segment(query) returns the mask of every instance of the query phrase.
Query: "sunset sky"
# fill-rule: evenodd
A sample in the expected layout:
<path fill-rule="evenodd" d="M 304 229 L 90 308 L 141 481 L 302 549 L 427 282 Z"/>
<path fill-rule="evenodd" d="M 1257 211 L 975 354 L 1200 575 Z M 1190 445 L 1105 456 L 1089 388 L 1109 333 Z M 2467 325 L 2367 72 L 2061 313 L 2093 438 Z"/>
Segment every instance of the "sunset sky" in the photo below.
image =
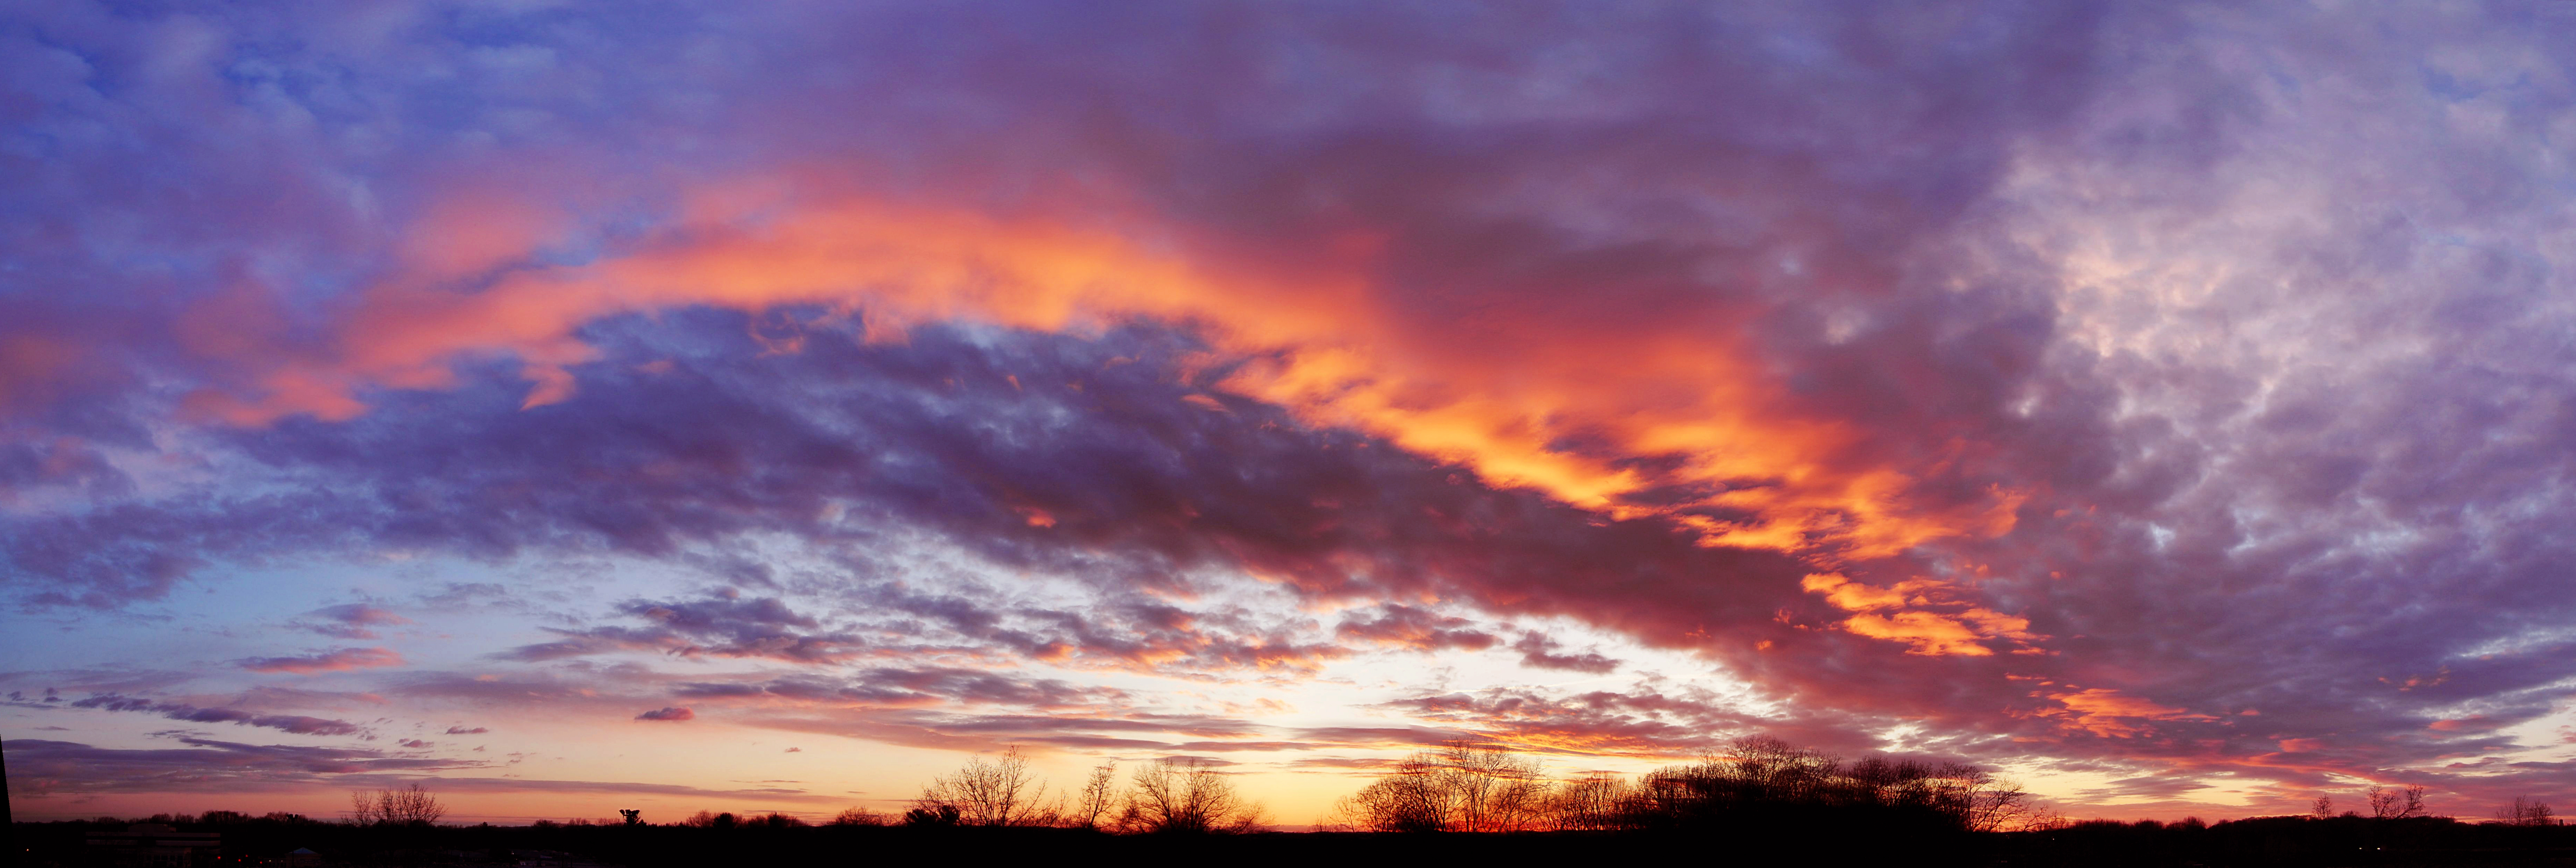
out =
<path fill-rule="evenodd" d="M 1460 737 L 1523 746 L 1559 775 L 1652 770 L 1756 733 L 1839 752 L 1958 758 L 2002 771 L 2076 818 L 2301 813 L 2314 796 L 2420 783 L 2434 812 L 2480 818 L 2513 797 L 2576 798 L 2576 3 L 1408 3 L 18 2 L 0 5 L 0 737 L 19 819 L 225 809 L 338 816 L 350 790 L 427 783 L 462 821 L 894 808 L 971 755 L 1018 744 L 1059 788 L 1102 760 L 1209 757 L 1287 827 L 1309 824 L 1393 757 Z"/>

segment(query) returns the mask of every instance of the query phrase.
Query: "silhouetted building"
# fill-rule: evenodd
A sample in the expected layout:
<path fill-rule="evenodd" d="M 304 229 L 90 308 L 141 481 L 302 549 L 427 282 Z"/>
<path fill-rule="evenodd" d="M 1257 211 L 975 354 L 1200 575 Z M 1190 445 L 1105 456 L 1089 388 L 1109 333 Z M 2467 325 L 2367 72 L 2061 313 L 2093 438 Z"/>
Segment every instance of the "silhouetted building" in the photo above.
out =
<path fill-rule="evenodd" d="M 93 864 L 126 868 L 192 868 L 217 865 L 221 835 L 215 832 L 182 832 L 171 826 L 158 824 L 133 824 L 118 832 L 103 831 L 90 833 L 86 841 Z"/>
<path fill-rule="evenodd" d="M 318 868 L 323 864 L 322 855 L 308 848 L 298 848 L 286 854 L 284 864 L 289 868 Z"/>

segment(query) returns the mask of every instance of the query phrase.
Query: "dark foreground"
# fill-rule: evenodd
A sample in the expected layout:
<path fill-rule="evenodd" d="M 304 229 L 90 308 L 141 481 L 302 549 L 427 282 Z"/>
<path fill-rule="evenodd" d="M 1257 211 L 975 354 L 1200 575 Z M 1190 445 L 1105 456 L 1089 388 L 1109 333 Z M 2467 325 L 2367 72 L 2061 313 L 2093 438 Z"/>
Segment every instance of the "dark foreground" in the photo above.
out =
<path fill-rule="evenodd" d="M 2576 828 L 2475 825 L 2436 817 L 2398 820 L 2259 818 L 2212 825 L 2088 823 L 2049 832 L 1896 834 L 1870 828 L 1706 828 L 1695 830 L 1495 834 L 1266 833 L 1203 837 L 1117 836 L 1079 830 L 870 827 L 494 826 L 366 827 L 306 821 L 185 824 L 180 831 L 221 833 L 220 851 L 196 853 L 175 864 L 238 866 L 624 866 L 848 866 L 939 863 L 1054 865 L 1102 862 L 1185 866 L 1415 864 L 1438 868 L 1492 864 L 1536 864 L 1588 868 L 1606 859 L 1642 866 L 1672 862 L 1738 864 L 1898 864 L 1912 866 L 2374 866 L 2576 866 Z M 123 823 L 16 823 L 10 848 L 25 866 L 111 865 L 121 860 L 88 841 L 126 828 Z M 301 848 L 316 854 L 291 863 L 286 854 Z"/>

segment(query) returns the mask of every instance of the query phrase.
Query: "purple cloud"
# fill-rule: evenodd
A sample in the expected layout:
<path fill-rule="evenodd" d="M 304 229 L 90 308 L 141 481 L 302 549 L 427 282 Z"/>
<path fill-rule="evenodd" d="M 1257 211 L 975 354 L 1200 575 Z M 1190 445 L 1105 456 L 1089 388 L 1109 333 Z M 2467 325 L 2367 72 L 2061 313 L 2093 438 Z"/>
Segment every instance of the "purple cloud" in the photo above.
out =
<path fill-rule="evenodd" d="M 621 613 L 650 624 L 645 628 L 602 627 L 579 631 L 551 630 L 567 638 L 554 642 L 522 646 L 501 654 L 508 659 L 538 661 L 590 655 L 622 650 L 649 650 L 684 656 L 761 657 L 801 663 L 834 663 L 853 657 L 866 650 L 866 644 L 851 634 L 812 632 L 820 622 L 794 613 L 776 598 L 740 599 L 728 589 L 728 594 L 701 601 L 633 601 L 621 607 Z"/>
<path fill-rule="evenodd" d="M 691 699 L 736 699 L 768 696 L 799 700 L 899 707 L 952 703 L 971 706 L 1008 705 L 1045 709 L 1095 707 L 1121 699 L 1124 693 L 1113 688 L 1087 687 L 1052 678 L 1031 679 L 982 670 L 931 666 L 869 668 L 842 680 L 809 676 L 777 679 L 765 682 L 694 682 L 678 685 L 674 694 Z"/>
<path fill-rule="evenodd" d="M 363 728 L 350 722 L 297 715 L 271 715 L 230 708 L 213 708 L 161 702 L 112 694 L 101 694 L 70 702 L 69 707 L 119 711 L 132 711 L 158 714 L 169 719 L 205 723 L 225 723 L 270 728 L 301 735 L 352 735 L 364 732 Z"/>
<path fill-rule="evenodd" d="M 346 604 L 320 609 L 307 613 L 307 617 L 320 618 L 320 622 L 302 622 L 299 626 L 323 635 L 346 639 L 375 639 L 380 637 L 370 628 L 378 626 L 392 626 L 412 623 L 409 619 L 387 610 L 362 604 Z"/>
<path fill-rule="evenodd" d="M 254 672 L 285 672 L 299 674 L 310 674 L 404 665 L 404 661 L 400 655 L 385 647 L 368 648 L 346 648 L 300 657 L 260 657 L 236 661 L 239 667 Z"/>
<path fill-rule="evenodd" d="M 1522 652 L 1521 662 L 1524 666 L 1601 674 L 1615 670 L 1621 661 L 1590 651 L 1573 654 L 1555 653 L 1561 645 L 1549 636 L 1530 630 L 1511 643 L 1511 649 Z"/>
<path fill-rule="evenodd" d="M 218 795 L 252 792 L 292 792 L 313 787 L 384 788 L 427 780 L 441 792 L 615 793 L 716 798 L 750 798 L 819 801 L 830 799 L 797 788 L 775 787 L 717 790 L 669 784 L 423 775 L 485 767 L 480 762 L 394 757 L 369 749 L 258 745 L 182 737 L 185 749 L 120 749 L 38 739 L 13 739 L 7 744 L 12 768 L 51 787 L 44 797 L 118 793 L 185 792 Z M 22 806 L 22 813 L 39 805 Z"/>
<path fill-rule="evenodd" d="M 1334 632 L 1340 639 L 1429 651 L 1452 648 L 1479 650 L 1493 646 L 1497 640 L 1492 634 L 1476 628 L 1472 620 L 1453 616 L 1445 616 L 1410 606 L 1389 604 L 1380 606 L 1374 611 L 1345 616 Z"/>

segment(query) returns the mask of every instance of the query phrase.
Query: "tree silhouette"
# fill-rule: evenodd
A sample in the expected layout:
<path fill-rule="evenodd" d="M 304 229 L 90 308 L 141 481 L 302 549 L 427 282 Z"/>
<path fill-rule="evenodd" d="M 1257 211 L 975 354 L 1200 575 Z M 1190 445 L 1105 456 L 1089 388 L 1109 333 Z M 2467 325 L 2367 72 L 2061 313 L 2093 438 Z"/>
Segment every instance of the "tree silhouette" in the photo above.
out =
<path fill-rule="evenodd" d="M 884 815 L 861 806 L 853 806 L 838 813 L 829 823 L 834 826 L 879 826 L 886 825 L 887 819 Z"/>
<path fill-rule="evenodd" d="M 956 774 L 935 778 L 915 801 L 913 809 L 906 814 L 906 823 L 949 824 L 990 827 L 1005 826 L 1055 826 L 1062 811 L 1043 802 L 1047 784 L 1035 779 L 1017 745 L 1007 747 L 999 757 L 989 761 L 980 756 L 971 757 Z"/>
<path fill-rule="evenodd" d="M 2420 786 L 2410 786 L 2401 791 L 2392 791 L 2375 784 L 2366 791 L 2366 802 L 2370 809 L 2372 817 L 2378 819 L 2396 819 L 2423 815 L 2425 811 L 2423 804 L 2424 787 Z"/>
<path fill-rule="evenodd" d="M 1435 831 L 1502 832 L 1527 830 L 1545 824 L 1551 805 L 1549 784 L 1541 778 L 1538 761 L 1497 746 L 1454 740 L 1437 749 L 1418 752 L 1399 763 L 1394 774 L 1380 779 L 1345 801 L 1342 810 L 1360 826 L 1378 831 L 1428 832 Z"/>
<path fill-rule="evenodd" d="M 1453 740 L 1436 752 L 1446 777 L 1457 791 L 1452 828 L 1463 832 L 1507 832 L 1531 829 L 1540 823 L 1546 804 L 1548 785 L 1541 777 L 1539 761 L 1501 748 Z"/>
<path fill-rule="evenodd" d="M 1439 768 L 1428 752 L 1421 752 L 1399 762 L 1392 773 L 1381 777 L 1344 800 L 1339 810 L 1361 829 L 1384 832 L 1433 832 L 1447 830 L 1455 793 L 1445 786 L 1439 775 Z"/>
<path fill-rule="evenodd" d="M 1551 828 L 1568 831 L 1589 830 L 1611 830 L 1628 828 L 1625 808 L 1635 792 L 1625 781 L 1612 774 L 1601 772 L 1581 779 L 1564 782 L 1550 793 L 1545 807 Z"/>
<path fill-rule="evenodd" d="M 1831 755 L 1756 736 L 1733 741 L 1724 753 L 1697 764 L 1658 769 L 1633 785 L 1607 773 L 1560 783 L 1541 778 L 1537 761 L 1499 746 L 1457 741 L 1414 754 L 1340 803 L 1336 811 L 1353 827 L 1382 832 L 1507 832 L 1533 829 L 1612 830 L 1823 822 L 1827 816 L 1850 818 L 1866 814 L 1872 824 L 1982 832 L 2055 826 L 2062 821 L 2037 807 L 2020 787 L 1967 764 L 1873 757 L 1846 763 Z"/>
<path fill-rule="evenodd" d="M 1198 757 L 1165 757 L 1137 769 L 1118 824 L 1125 830 L 1148 833 L 1183 834 L 1231 833 L 1257 831 L 1263 818 L 1260 805 L 1243 801 L 1230 778 L 1212 763 Z"/>
<path fill-rule="evenodd" d="M 402 790 L 384 789 L 373 792 L 355 791 L 351 793 L 351 820 L 358 825 L 392 824 L 401 825 L 434 825 L 446 812 L 445 806 L 417 782 Z"/>
<path fill-rule="evenodd" d="M 1107 761 L 1094 768 L 1076 799 L 1067 819 L 1068 824 L 1093 830 L 1100 827 L 1102 819 L 1116 807 L 1120 795 L 1115 782 L 1116 761 Z"/>
<path fill-rule="evenodd" d="M 744 825 L 750 828 L 766 828 L 775 829 L 803 827 L 809 825 L 802 818 L 774 811 L 767 814 L 746 818 Z"/>
<path fill-rule="evenodd" d="M 2498 809 L 2496 817 L 2507 824 L 2521 826 L 2542 826 L 2555 825 L 2554 812 L 2547 804 L 2525 796 L 2517 796 L 2511 805 Z"/>

